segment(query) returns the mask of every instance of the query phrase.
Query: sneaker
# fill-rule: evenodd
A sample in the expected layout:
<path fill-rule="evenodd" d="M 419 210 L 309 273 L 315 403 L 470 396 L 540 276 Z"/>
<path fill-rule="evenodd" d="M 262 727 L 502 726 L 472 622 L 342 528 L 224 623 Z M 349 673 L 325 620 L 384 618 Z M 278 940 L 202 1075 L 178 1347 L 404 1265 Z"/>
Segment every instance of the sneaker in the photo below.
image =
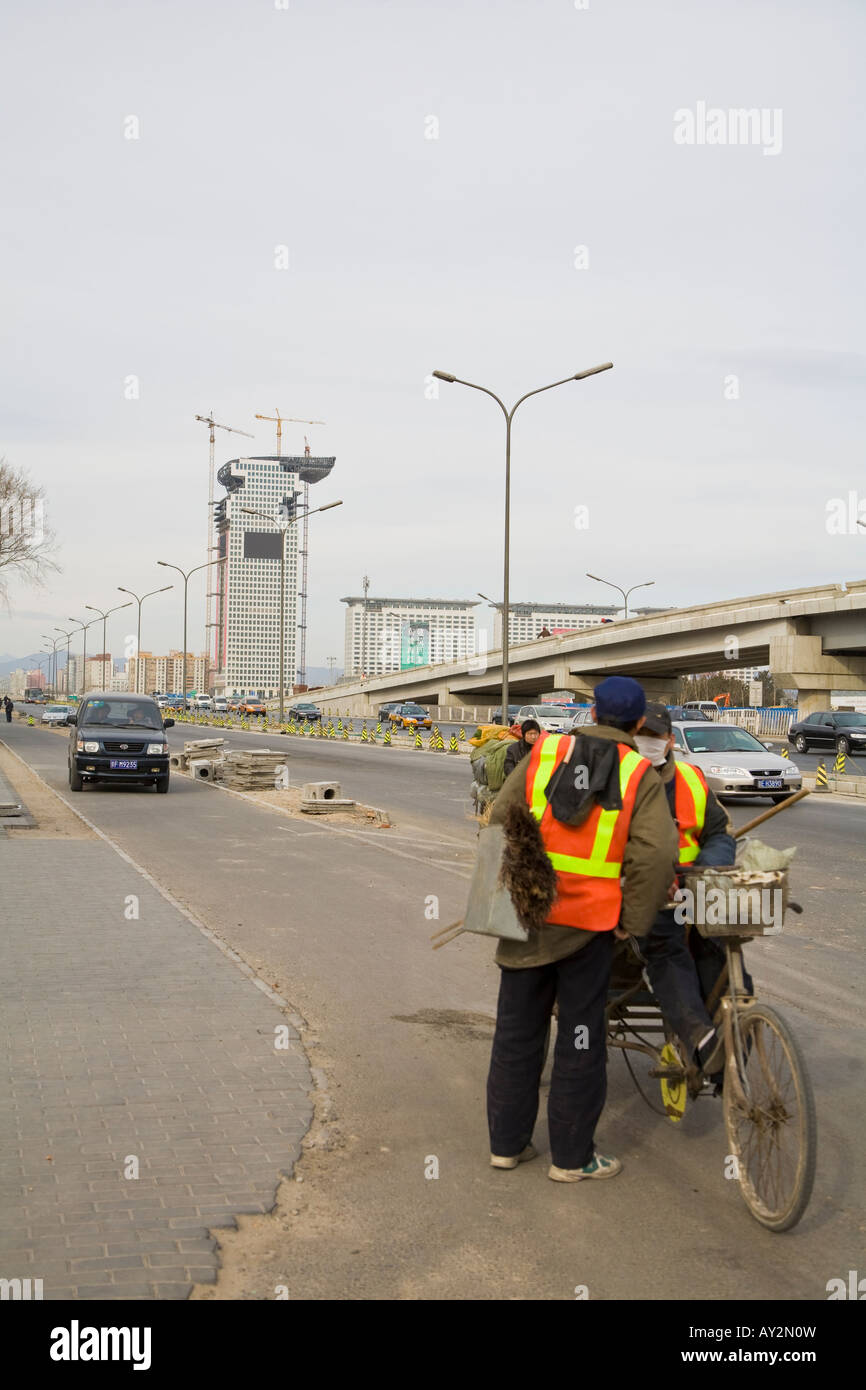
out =
<path fill-rule="evenodd" d="M 575 1182 L 585 1179 L 599 1179 L 608 1178 L 616 1175 L 622 1171 L 622 1162 L 616 1158 L 603 1155 L 596 1151 L 591 1161 L 582 1168 L 574 1169 L 562 1169 L 552 1164 L 547 1175 L 552 1180 L 562 1182 Z"/>
<path fill-rule="evenodd" d="M 532 1159 L 537 1156 L 537 1152 L 532 1144 L 528 1144 L 518 1156 L 504 1156 L 490 1155 L 490 1162 L 491 1166 L 502 1169 L 512 1169 L 517 1168 L 518 1164 Z"/>

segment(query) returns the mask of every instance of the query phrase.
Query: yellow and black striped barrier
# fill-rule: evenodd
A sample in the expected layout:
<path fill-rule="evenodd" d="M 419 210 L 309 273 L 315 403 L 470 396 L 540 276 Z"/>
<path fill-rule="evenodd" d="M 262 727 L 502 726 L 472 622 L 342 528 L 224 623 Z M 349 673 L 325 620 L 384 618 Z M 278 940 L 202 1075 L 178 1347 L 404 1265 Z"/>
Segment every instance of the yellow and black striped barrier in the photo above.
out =
<path fill-rule="evenodd" d="M 459 738 L 460 742 L 465 741 L 466 737 L 465 728 L 461 726 L 459 733 Z"/>
<path fill-rule="evenodd" d="M 783 745 L 780 752 L 780 757 L 784 759 L 789 759 L 789 752 L 787 746 Z"/>
<path fill-rule="evenodd" d="M 449 753 L 459 753 L 458 741 L 456 736 L 452 731 L 449 744 Z"/>
<path fill-rule="evenodd" d="M 362 727 L 361 738 L 361 742 L 369 742 L 367 728 L 365 722 Z"/>
<path fill-rule="evenodd" d="M 390 723 L 389 724 L 384 734 L 383 746 L 392 747 L 392 731 Z"/>
<path fill-rule="evenodd" d="M 417 749 L 423 749 L 422 739 L 419 727 L 416 731 L 414 746 Z"/>
<path fill-rule="evenodd" d="M 816 792 L 827 792 L 829 788 L 827 769 L 823 760 L 818 763 L 816 778 Z"/>
<path fill-rule="evenodd" d="M 841 775 L 845 775 L 846 771 L 846 756 L 844 752 L 838 750 L 833 767 L 834 774 Z"/>
<path fill-rule="evenodd" d="M 342 737 L 344 741 L 349 741 L 349 732 L 348 725 L 344 725 L 342 732 Z"/>

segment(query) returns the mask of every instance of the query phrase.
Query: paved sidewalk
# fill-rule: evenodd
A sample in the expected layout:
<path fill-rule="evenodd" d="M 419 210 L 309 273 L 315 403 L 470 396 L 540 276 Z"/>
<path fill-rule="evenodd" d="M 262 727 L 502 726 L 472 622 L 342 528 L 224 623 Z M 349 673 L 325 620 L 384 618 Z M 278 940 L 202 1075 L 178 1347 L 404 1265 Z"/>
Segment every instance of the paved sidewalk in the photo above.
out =
<path fill-rule="evenodd" d="M 237 1214 L 270 1210 L 281 1174 L 290 1173 L 312 1115 L 310 1070 L 297 1038 L 280 1009 L 138 871 L 105 842 L 18 839 L 0 841 L 0 1278 L 43 1279 L 44 1298 L 186 1298 L 194 1282 L 214 1282 L 218 1264 L 210 1228 L 234 1226 Z M 288 1048 L 276 1048 L 277 1028 L 288 1029 Z"/>

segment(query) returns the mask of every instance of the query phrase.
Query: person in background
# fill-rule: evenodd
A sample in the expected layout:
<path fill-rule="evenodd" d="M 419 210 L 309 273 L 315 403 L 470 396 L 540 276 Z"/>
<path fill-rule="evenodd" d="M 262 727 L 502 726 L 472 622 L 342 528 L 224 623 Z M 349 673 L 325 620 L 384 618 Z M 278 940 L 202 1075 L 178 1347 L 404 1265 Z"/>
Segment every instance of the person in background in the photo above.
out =
<path fill-rule="evenodd" d="M 687 936 L 685 924 L 677 922 L 674 909 L 661 909 L 640 947 L 652 988 L 669 1025 L 693 1055 L 694 1063 L 706 1076 L 719 1072 L 725 1052 L 721 1030 L 716 1030 L 703 1001 L 725 964 L 724 948 L 692 927 Z M 673 756 L 674 738 L 670 713 L 663 704 L 647 704 L 644 722 L 635 739 L 637 749 L 652 763 L 663 782 L 671 815 L 677 827 L 680 865 L 729 866 L 735 862 L 736 843 L 732 836 L 729 818 L 697 767 Z"/>
<path fill-rule="evenodd" d="M 512 744 L 506 752 L 504 764 L 506 778 L 520 762 L 531 753 L 533 747 L 541 733 L 540 725 L 534 719 L 525 719 L 521 725 L 517 726 L 519 733 L 518 741 Z M 514 733 L 513 726 L 510 732 Z"/>
<path fill-rule="evenodd" d="M 7 722 L 11 722 L 14 705 L 8 694 L 4 698 L 3 703 Z"/>

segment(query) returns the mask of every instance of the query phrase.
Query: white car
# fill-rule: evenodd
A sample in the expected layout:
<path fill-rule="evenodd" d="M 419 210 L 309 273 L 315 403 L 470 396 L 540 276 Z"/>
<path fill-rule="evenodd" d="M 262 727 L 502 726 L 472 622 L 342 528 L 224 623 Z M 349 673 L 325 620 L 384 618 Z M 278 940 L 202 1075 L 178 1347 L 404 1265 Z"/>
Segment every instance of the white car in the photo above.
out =
<path fill-rule="evenodd" d="M 46 724 L 58 726 L 64 726 L 67 724 L 68 716 L 73 713 L 73 707 L 68 705 L 51 704 L 43 712 L 41 718 L 41 722 Z"/>
<path fill-rule="evenodd" d="M 212 705 L 214 712 L 220 712 L 224 713 L 228 711 L 228 701 L 226 697 L 215 697 L 213 700 Z"/>
<path fill-rule="evenodd" d="M 208 695 L 200 695 L 193 698 L 190 703 L 193 709 L 209 711 L 213 710 L 214 704 L 212 697 Z"/>
<path fill-rule="evenodd" d="M 521 707 L 514 721 L 519 724 L 528 719 L 534 719 L 543 731 L 548 732 L 565 733 L 570 731 L 572 716 L 560 706 L 541 704 Z"/>

